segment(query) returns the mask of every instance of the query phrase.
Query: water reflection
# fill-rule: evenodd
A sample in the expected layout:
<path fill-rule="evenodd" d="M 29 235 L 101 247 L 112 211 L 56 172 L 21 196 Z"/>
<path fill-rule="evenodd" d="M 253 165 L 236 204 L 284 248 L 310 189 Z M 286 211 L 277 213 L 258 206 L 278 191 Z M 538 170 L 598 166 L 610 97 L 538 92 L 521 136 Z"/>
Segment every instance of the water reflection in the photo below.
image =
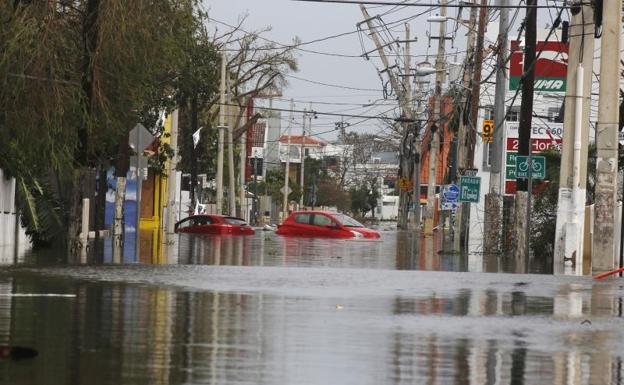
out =
<path fill-rule="evenodd" d="M 0 343 L 36 347 L 41 353 L 37 359 L 22 362 L 0 361 L 0 383 L 23 384 L 57 384 L 78 383 L 101 384 L 383 384 L 450 384 L 622 384 L 623 325 L 618 306 L 623 294 L 618 286 L 606 284 L 580 287 L 576 284 L 561 284 L 555 291 L 503 286 L 484 289 L 460 288 L 455 291 L 426 290 L 387 296 L 349 296 L 345 297 L 252 293 L 247 294 L 174 289 L 163 287 L 64 279 L 25 273 L 0 276 Z M 77 297 L 10 297 L 10 293 L 73 293 Z M 222 250 L 239 247 L 236 242 L 223 239 Z"/>
<path fill-rule="evenodd" d="M 270 231 L 258 231 L 252 236 L 223 236 L 188 234 L 166 234 L 158 229 L 140 231 L 138 254 L 125 253 L 122 260 L 113 260 L 110 240 L 90 243 L 87 255 L 72 256 L 62 251 L 40 250 L 15 258 L 13 264 L 48 265 L 53 264 L 72 265 L 89 264 L 173 264 L 196 265 L 277 266 L 329 267 L 435 271 L 523 273 L 526 269 L 524 265 L 511 256 L 465 255 L 452 250 L 450 239 L 439 232 L 425 237 L 420 234 L 407 231 L 382 231 L 382 239 L 376 241 L 281 237 Z M 549 273 L 548 261 L 536 258 L 531 269 L 532 273 Z"/>

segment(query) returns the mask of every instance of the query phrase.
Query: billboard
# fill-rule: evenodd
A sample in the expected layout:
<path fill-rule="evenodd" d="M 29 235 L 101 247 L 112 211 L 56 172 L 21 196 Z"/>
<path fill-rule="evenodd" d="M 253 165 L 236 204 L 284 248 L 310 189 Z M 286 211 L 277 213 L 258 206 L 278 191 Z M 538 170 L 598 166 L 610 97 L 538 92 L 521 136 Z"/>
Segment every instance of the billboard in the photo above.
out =
<path fill-rule="evenodd" d="M 537 42 L 536 50 L 539 55 L 535 65 L 535 75 L 534 92 L 566 92 L 566 83 L 568 56 L 568 44 L 555 41 Z M 510 54 L 510 66 L 509 89 L 516 91 L 520 86 L 520 80 L 524 71 L 524 53 L 519 40 L 512 40 Z"/>
<path fill-rule="evenodd" d="M 563 135 L 563 124 L 551 122 L 543 123 L 533 122 L 531 130 L 531 141 L 532 153 L 536 156 L 545 151 L 551 149 L 560 149 Z M 505 165 L 505 194 L 515 194 L 516 190 L 517 155 L 519 143 L 519 122 L 505 122 L 506 128 Z"/>

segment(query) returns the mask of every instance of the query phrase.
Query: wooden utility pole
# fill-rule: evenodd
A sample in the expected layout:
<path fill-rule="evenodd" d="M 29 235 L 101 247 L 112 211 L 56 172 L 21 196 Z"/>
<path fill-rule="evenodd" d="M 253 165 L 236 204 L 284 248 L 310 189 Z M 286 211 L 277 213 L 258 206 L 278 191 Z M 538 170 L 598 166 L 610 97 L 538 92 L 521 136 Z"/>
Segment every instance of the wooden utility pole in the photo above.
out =
<path fill-rule="evenodd" d="M 481 85 L 485 28 L 487 15 L 487 0 L 481 0 L 481 5 L 479 13 L 478 27 L 474 57 L 474 62 L 471 93 L 470 100 L 470 107 L 468 123 L 468 131 L 465 135 L 467 142 L 465 150 L 466 161 L 463 165 L 465 170 L 474 168 L 474 155 L 476 142 L 476 138 Z M 465 203 L 461 205 L 460 226 L 461 233 L 466 244 L 469 237 L 470 209 L 470 204 Z"/>
<path fill-rule="evenodd" d="M 471 7 L 468 25 L 467 44 L 466 56 L 464 61 L 463 84 L 464 90 L 462 93 L 459 128 L 457 138 L 456 171 L 456 175 L 460 175 L 466 168 L 466 150 L 468 147 L 468 140 L 466 120 L 467 112 L 465 107 L 468 100 L 468 93 L 465 91 L 470 89 L 472 72 L 474 71 L 474 54 L 477 18 L 477 7 Z M 461 251 L 461 240 L 463 232 L 464 224 L 462 220 L 463 214 L 463 204 L 460 204 L 460 208 L 456 213 L 453 240 L 453 250 L 457 251 Z M 460 180 L 457 176 L 456 183 Z"/>
<path fill-rule="evenodd" d="M 537 0 L 527 0 L 526 11 L 525 38 L 525 48 L 523 72 L 521 105 L 520 114 L 518 156 L 529 156 L 530 153 L 534 90 L 536 47 L 537 21 Z M 529 202 L 528 179 L 517 179 L 517 188 L 515 206 L 515 245 L 516 243 L 515 255 L 516 259 L 520 260 L 524 258 L 523 262 L 517 265 L 527 267 L 527 273 L 530 253 L 529 246 L 529 240 L 527 236 L 527 229 L 530 225 L 530 218 L 527 212 L 530 212 Z M 533 167 L 529 163 L 529 168 Z"/>
<path fill-rule="evenodd" d="M 385 70 L 388 75 L 392 89 L 397 96 L 400 108 L 405 119 L 409 122 L 414 122 L 414 114 L 402 86 L 399 82 L 396 76 L 392 71 L 387 57 L 372 21 L 373 20 L 368 13 L 364 5 L 360 5 L 361 10 L 365 19 L 363 23 L 367 23 L 371 38 L 375 45 Z M 399 214 L 397 224 L 397 228 L 407 229 L 408 204 L 410 199 L 409 192 L 401 190 L 399 198 Z M 400 154 L 401 172 L 400 177 L 408 179 L 412 177 L 412 169 L 413 165 L 410 161 L 409 154 L 405 153 L 405 146 L 401 146 Z M 403 130 L 405 131 L 408 123 L 404 123 Z"/>
<path fill-rule="evenodd" d="M 598 119 L 596 131 L 597 158 L 596 163 L 595 209 L 594 232 L 601 235 L 594 238 L 592 261 L 592 272 L 599 272 L 609 271 L 615 268 L 616 235 L 615 231 L 618 160 L 618 128 L 619 120 L 620 48 L 622 0 L 604 0 L 603 5 L 603 19 L 601 43 L 600 82 Z"/>
<path fill-rule="evenodd" d="M 500 8 L 499 31 L 497 42 L 497 59 L 494 116 L 494 134 L 493 141 L 488 144 L 493 148 L 490 175 L 490 191 L 485 197 L 485 227 L 489 232 L 484 238 L 484 252 L 488 254 L 499 253 L 501 249 L 502 221 L 502 198 L 501 191 L 503 142 L 504 137 L 506 108 L 505 103 L 508 79 L 506 65 L 509 52 L 508 44 L 509 8 Z M 509 6 L 509 0 L 499 0 L 500 6 Z M 484 156 L 488 156 L 487 151 Z"/>
<path fill-rule="evenodd" d="M 434 110 L 433 121 L 430 128 L 431 132 L 431 142 L 429 154 L 429 170 L 427 192 L 427 206 L 425 218 L 424 233 L 430 235 L 433 231 L 433 226 L 434 214 L 436 210 L 435 199 L 435 194 L 437 182 L 437 157 L 440 147 L 440 137 L 439 132 L 442 128 L 442 88 L 446 79 L 445 58 L 446 26 L 446 21 L 442 21 L 439 26 L 438 47 L 437 57 L 435 62 L 436 76 L 434 103 Z M 446 0 L 440 0 L 440 15 L 443 20 L 446 16 Z"/>
<path fill-rule="evenodd" d="M 569 34 L 570 38 L 564 113 L 564 124 L 561 159 L 553 268 L 553 274 L 564 274 L 564 258 L 575 259 L 575 273 L 582 276 L 583 258 L 584 212 L 586 196 L 588 147 L 590 120 L 590 105 L 594 52 L 594 23 L 586 23 L 585 20 L 594 20 L 593 4 L 587 3 L 581 5 L 579 1 L 570 8 L 572 16 Z"/>

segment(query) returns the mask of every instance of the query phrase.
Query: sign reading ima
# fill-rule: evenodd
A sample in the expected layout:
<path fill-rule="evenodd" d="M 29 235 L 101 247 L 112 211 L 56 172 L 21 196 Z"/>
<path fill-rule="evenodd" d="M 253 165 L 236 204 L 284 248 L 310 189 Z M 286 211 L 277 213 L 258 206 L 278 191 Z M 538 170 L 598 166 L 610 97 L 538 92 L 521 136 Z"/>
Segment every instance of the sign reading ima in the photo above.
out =
<path fill-rule="evenodd" d="M 535 69 L 535 75 L 534 92 L 566 92 L 566 86 L 567 67 L 568 57 L 568 44 L 554 41 L 537 42 L 536 50 L 539 57 L 536 62 Z M 520 86 L 520 80 L 524 71 L 524 58 L 523 47 L 520 47 L 520 40 L 511 41 L 510 73 L 509 90 L 517 90 Z"/>

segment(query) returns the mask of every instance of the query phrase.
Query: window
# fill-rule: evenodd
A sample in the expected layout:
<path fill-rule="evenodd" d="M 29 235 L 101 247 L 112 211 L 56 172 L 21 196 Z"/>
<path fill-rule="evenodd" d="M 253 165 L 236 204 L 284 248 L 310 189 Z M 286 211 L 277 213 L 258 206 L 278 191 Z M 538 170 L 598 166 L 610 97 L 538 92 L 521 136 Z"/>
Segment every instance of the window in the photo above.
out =
<path fill-rule="evenodd" d="M 363 225 L 354 219 L 344 214 L 338 213 L 337 214 L 333 214 L 335 218 L 339 221 L 346 227 L 364 227 Z"/>
<path fill-rule="evenodd" d="M 213 222 L 211 218 L 207 216 L 198 216 L 193 218 L 193 225 L 205 225 L 210 224 Z"/>
<path fill-rule="evenodd" d="M 395 206 L 395 202 L 393 201 L 385 201 L 381 204 L 384 206 Z"/>
<path fill-rule="evenodd" d="M 328 225 L 332 225 L 334 224 L 331 218 L 321 214 L 314 214 L 313 216 L 313 220 L 312 224 L 316 226 L 320 226 L 323 227 Z"/>
<path fill-rule="evenodd" d="M 512 106 L 508 108 L 508 111 L 506 121 L 516 122 L 519 121 L 520 107 L 518 106 Z"/>
<path fill-rule="evenodd" d="M 247 224 L 244 219 L 233 217 L 225 217 L 224 216 L 223 221 L 229 224 L 240 226 L 246 225 Z"/>
<path fill-rule="evenodd" d="M 310 154 L 310 150 L 309 148 L 305 148 L 304 153 L 305 155 L 303 156 L 308 157 Z"/>
<path fill-rule="evenodd" d="M 181 229 L 183 229 L 190 226 L 192 222 L 191 221 L 192 218 L 187 218 L 176 224 L 175 228 L 176 230 Z"/>
<path fill-rule="evenodd" d="M 311 215 L 309 214 L 297 214 L 294 219 L 296 223 L 309 224 L 310 224 Z"/>

